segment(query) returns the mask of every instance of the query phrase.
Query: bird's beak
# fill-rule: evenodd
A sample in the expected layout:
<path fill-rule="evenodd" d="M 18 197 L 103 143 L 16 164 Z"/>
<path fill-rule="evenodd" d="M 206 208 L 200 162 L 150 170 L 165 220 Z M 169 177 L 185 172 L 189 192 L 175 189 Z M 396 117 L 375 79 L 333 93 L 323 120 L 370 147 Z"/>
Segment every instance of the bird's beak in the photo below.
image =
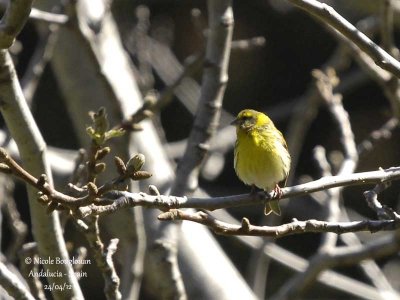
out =
<path fill-rule="evenodd" d="M 235 119 L 229 124 L 235 126 L 239 124 L 239 120 L 237 119 Z"/>

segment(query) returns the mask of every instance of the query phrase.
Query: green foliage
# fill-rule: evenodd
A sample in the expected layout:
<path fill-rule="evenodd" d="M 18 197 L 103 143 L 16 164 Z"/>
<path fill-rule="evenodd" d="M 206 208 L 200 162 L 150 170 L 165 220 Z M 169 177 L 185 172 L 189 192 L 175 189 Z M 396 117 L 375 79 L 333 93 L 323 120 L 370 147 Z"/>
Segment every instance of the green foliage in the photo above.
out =
<path fill-rule="evenodd" d="M 109 124 L 106 111 L 104 107 L 101 107 L 97 113 L 91 111 L 89 114 L 92 120 L 93 124 L 85 129 L 86 131 L 94 143 L 99 146 L 103 145 L 108 140 L 113 138 L 122 136 L 126 132 L 121 128 L 117 128 L 109 129 Z"/>

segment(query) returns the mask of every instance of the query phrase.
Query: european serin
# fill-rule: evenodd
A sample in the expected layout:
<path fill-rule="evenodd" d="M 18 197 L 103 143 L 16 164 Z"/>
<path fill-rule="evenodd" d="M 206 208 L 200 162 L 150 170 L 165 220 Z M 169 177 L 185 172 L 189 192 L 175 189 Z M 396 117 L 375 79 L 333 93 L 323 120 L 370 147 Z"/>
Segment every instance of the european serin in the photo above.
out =
<path fill-rule="evenodd" d="M 260 112 L 251 109 L 247 109 L 240 112 L 237 117 L 231 124 L 236 126 L 237 137 L 234 154 L 234 167 L 237 175 L 241 181 L 248 185 L 252 185 L 253 191 L 255 186 L 268 192 L 274 190 L 274 197 L 281 197 L 281 190 L 280 186 L 284 186 L 289 173 L 291 160 L 288 150 L 286 142 L 282 134 L 274 125 L 270 118 L 266 115 Z M 267 215 L 273 212 L 279 216 L 281 213 L 278 201 L 269 201 L 265 206 L 265 214 Z"/>

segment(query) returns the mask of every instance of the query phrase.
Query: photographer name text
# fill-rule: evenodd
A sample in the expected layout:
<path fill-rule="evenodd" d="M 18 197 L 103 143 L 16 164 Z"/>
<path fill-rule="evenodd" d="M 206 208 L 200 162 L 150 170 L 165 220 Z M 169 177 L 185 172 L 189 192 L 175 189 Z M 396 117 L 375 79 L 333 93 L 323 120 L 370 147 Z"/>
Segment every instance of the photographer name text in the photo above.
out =
<path fill-rule="evenodd" d="M 62 259 L 59 257 L 52 258 L 52 257 L 43 258 L 41 257 L 34 257 L 33 259 L 28 257 L 28 258 L 24 259 L 27 264 L 35 263 L 33 264 L 52 265 L 60 265 L 64 264 L 73 265 L 86 265 L 91 264 L 91 260 L 89 259 L 77 259 L 73 257 L 70 259 Z"/>

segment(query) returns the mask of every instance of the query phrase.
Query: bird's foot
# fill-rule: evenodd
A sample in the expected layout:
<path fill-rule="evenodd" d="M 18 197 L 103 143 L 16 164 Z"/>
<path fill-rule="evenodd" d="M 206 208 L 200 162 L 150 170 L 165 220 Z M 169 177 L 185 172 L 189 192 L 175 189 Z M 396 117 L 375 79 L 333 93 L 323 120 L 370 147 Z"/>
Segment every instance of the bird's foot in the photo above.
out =
<path fill-rule="evenodd" d="M 283 194 L 282 190 L 278 184 L 276 184 L 274 189 L 273 190 L 273 198 L 279 199 L 281 198 Z"/>

